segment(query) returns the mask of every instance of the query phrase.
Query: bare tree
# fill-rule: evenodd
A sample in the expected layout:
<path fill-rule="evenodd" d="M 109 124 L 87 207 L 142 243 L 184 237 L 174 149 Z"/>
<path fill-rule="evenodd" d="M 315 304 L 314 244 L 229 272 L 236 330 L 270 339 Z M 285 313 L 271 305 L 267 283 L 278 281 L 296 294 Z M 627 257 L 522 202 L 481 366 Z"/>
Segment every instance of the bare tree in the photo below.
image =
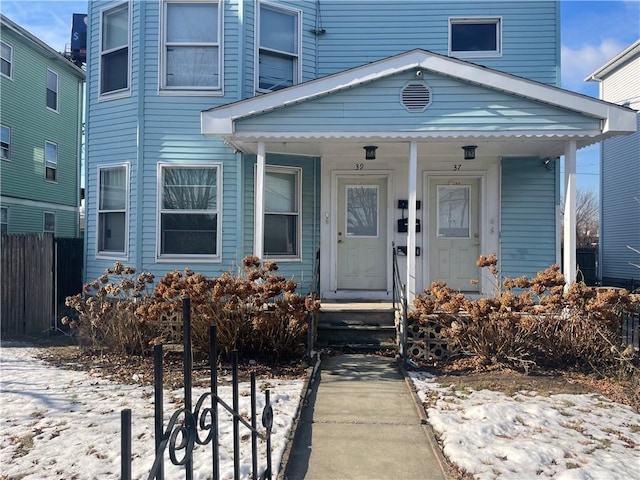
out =
<path fill-rule="evenodd" d="M 598 242 L 599 212 L 599 202 L 595 192 L 592 190 L 582 190 L 578 189 L 576 193 L 576 240 L 577 246 L 588 246 Z M 562 213 L 564 217 L 564 210 Z"/>

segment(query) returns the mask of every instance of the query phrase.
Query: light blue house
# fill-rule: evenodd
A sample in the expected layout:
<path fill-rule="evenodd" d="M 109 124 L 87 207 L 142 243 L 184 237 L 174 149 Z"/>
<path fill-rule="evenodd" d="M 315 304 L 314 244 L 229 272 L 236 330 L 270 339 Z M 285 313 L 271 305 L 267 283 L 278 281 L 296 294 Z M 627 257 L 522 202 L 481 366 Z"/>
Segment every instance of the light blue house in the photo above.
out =
<path fill-rule="evenodd" d="M 600 226 L 600 270 L 599 275 L 603 285 L 613 285 L 631 289 L 640 288 L 640 228 L 640 39 L 610 60 L 586 79 L 600 82 L 600 99 L 627 106 L 636 110 L 636 120 L 638 131 L 631 135 L 604 140 L 601 145 Z"/>
<path fill-rule="evenodd" d="M 560 228 L 565 229 L 567 274 L 575 279 L 575 150 L 636 129 L 636 115 L 631 109 L 558 89 L 560 67 L 559 2 L 552 0 L 517 2 L 476 1 L 444 3 L 411 1 L 367 2 L 353 0 L 273 1 L 159 1 L 89 2 L 89 29 L 86 143 L 86 277 L 91 281 L 116 261 L 157 274 L 188 268 L 212 276 L 238 268 L 243 257 L 253 255 L 276 261 L 283 275 L 297 279 L 302 293 L 310 289 L 317 271 L 322 299 L 391 299 L 395 244 L 399 271 L 411 297 L 438 279 L 467 292 L 491 293 L 496 285 L 475 266 L 479 254 L 497 253 L 504 276 L 530 275 L 560 260 Z M 559 157 L 565 155 L 566 178 L 559 178 Z M 559 220 L 562 202 L 567 220 L 563 228 Z M 566 181 L 566 198 L 560 198 L 560 181 Z"/>

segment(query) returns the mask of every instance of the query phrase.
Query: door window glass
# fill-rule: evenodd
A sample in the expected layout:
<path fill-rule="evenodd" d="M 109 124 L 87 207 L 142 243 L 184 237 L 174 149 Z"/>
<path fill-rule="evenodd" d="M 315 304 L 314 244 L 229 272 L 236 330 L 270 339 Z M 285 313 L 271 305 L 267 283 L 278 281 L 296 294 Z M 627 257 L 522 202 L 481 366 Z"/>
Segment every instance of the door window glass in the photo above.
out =
<path fill-rule="evenodd" d="M 346 236 L 351 237 L 378 237 L 379 217 L 378 213 L 379 207 L 379 187 L 376 185 L 346 185 Z"/>
<path fill-rule="evenodd" d="M 469 199 L 469 186 L 459 185 L 439 185 L 437 188 L 437 202 L 438 222 L 437 233 L 438 237 L 459 238 L 469 238 L 469 210 L 470 206 Z"/>

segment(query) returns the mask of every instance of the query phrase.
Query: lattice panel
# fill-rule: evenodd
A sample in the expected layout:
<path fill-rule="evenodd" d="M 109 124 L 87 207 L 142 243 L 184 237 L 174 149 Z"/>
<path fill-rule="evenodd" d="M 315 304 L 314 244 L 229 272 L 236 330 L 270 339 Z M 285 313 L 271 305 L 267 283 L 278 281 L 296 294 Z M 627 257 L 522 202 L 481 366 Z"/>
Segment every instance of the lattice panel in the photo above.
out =
<path fill-rule="evenodd" d="M 449 346 L 446 340 L 442 336 L 441 332 L 442 328 L 440 324 L 435 321 L 423 320 L 419 321 L 409 319 L 407 327 L 407 350 L 410 357 L 421 360 L 432 361 L 442 361 L 447 359 L 455 353 Z"/>

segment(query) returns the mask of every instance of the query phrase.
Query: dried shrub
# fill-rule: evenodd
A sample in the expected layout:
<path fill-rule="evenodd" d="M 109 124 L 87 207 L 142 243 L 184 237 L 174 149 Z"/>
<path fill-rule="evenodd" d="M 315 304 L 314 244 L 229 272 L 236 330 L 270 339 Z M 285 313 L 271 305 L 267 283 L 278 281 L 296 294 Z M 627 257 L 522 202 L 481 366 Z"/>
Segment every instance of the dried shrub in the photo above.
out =
<path fill-rule="evenodd" d="M 135 269 L 116 262 L 113 268 L 106 269 L 104 274 L 96 280 L 83 286 L 84 293 L 66 298 L 66 305 L 76 311 L 72 317 L 66 316 L 61 321 L 77 332 L 81 346 L 93 349 L 104 349 L 124 354 L 147 354 L 150 348 L 149 343 L 155 334 L 154 324 L 146 316 L 144 306 L 152 300 L 150 287 L 154 281 L 153 275 L 144 272 L 135 277 Z"/>
<path fill-rule="evenodd" d="M 67 298 L 67 304 L 78 312 L 77 318 L 66 322 L 79 329 L 82 345 L 103 348 L 129 354 L 148 353 L 152 345 L 181 341 L 183 297 L 190 297 L 192 345 L 195 351 L 209 353 L 209 327 L 215 324 L 218 351 L 227 358 L 234 349 L 242 356 L 273 360 L 283 360 L 299 355 L 302 351 L 307 330 L 307 313 L 319 310 L 319 302 L 295 293 L 296 283 L 275 273 L 278 267 L 274 262 L 262 262 L 256 257 L 245 257 L 242 269 L 235 276 L 228 272 L 213 280 L 186 268 L 184 272 L 172 271 L 163 276 L 151 292 L 145 288 L 154 281 L 152 275 L 143 274 L 133 279 L 134 269 L 117 264 L 97 280 L 85 286 L 85 296 L 79 295 Z"/>
<path fill-rule="evenodd" d="M 496 293 L 491 297 L 472 299 L 452 289 L 443 282 L 435 282 L 421 295 L 416 298 L 414 304 L 416 310 L 413 315 L 418 318 L 441 311 L 450 315 L 440 315 L 444 335 L 454 347 L 474 356 L 483 364 L 503 364 L 528 369 L 533 366 L 572 367 L 584 370 L 610 371 L 628 367 L 634 355 L 633 350 L 621 348 L 620 317 L 623 310 L 630 308 L 629 292 L 621 289 L 594 289 L 580 282 L 572 283 L 566 290 L 564 278 L 557 265 L 552 265 L 532 278 L 522 277 L 514 279 L 506 278 L 500 283 L 496 255 L 480 256 L 477 265 L 489 269 L 496 282 Z"/>

